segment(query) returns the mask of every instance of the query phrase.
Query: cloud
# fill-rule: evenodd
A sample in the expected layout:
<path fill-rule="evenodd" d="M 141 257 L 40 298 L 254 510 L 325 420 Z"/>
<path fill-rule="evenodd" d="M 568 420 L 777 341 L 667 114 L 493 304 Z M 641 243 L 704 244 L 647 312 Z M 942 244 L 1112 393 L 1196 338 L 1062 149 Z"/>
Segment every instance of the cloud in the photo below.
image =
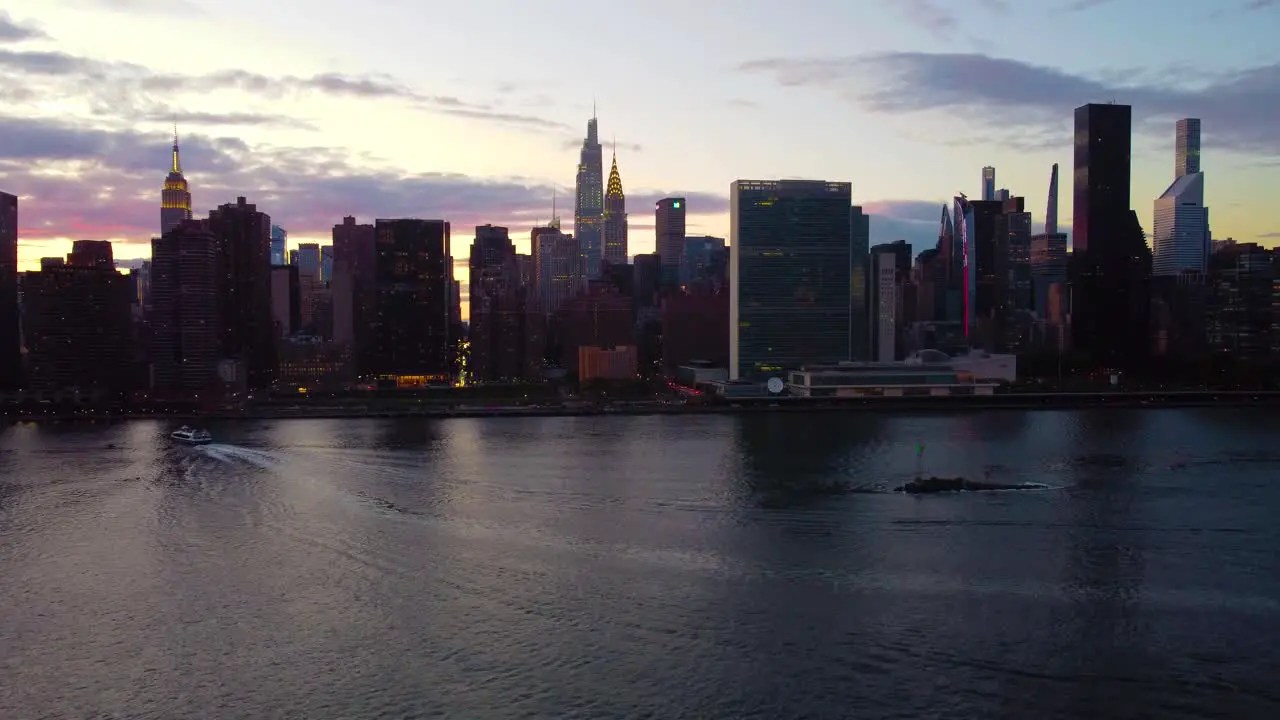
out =
<path fill-rule="evenodd" d="M 56 0 L 75 9 L 96 10 L 136 14 L 140 13 L 189 17 L 197 17 L 206 15 L 205 10 L 189 0 Z"/>
<path fill-rule="evenodd" d="M 502 111 L 485 104 L 465 101 L 456 97 L 423 93 L 385 74 L 355 76 L 336 73 L 325 73 L 308 76 L 285 75 L 271 76 L 240 69 L 230 69 L 199 75 L 189 75 L 161 72 L 134 63 L 101 61 L 57 51 L 25 51 L 0 50 L 0 71 L 7 71 L 8 83 L 45 99 L 86 100 L 94 114 L 134 121 L 143 118 L 165 99 L 184 94 L 204 96 L 221 91 L 237 92 L 275 101 L 314 93 L 336 98 L 400 101 L 433 113 L 535 130 L 562 131 L 570 128 L 564 123 L 532 115 Z M 26 85 L 16 85 L 14 75 L 24 77 Z"/>
<path fill-rule="evenodd" d="M 1255 11 L 1276 7 L 1280 7 L 1280 0 L 1251 0 L 1245 7 L 1246 10 Z"/>
<path fill-rule="evenodd" d="M 1271 232 L 1262 234 L 1257 236 L 1258 238 L 1263 239 L 1280 239 L 1280 231 L 1275 232 Z"/>
<path fill-rule="evenodd" d="M 788 87 L 817 87 L 837 92 L 871 111 L 889 114 L 941 111 L 986 127 L 995 124 L 1018 132 L 1005 133 L 1012 139 L 1028 128 L 1051 133 L 1068 127 L 1074 107 L 1090 102 L 1118 101 L 1134 106 L 1136 132 L 1170 136 L 1175 118 L 1198 117 L 1204 121 L 1206 143 L 1243 153 L 1280 154 L 1280 133 L 1275 132 L 1274 118 L 1280 117 L 1280 63 L 1221 74 L 1209 82 L 1179 85 L 1170 80 L 1123 84 L 1073 74 L 1054 68 L 980 54 L 936 54 L 912 52 L 894 52 L 850 57 L 795 59 L 779 58 L 750 61 L 739 66 L 743 72 L 772 75 L 779 84 Z M 1069 142 L 1070 134 L 1061 135 L 1063 144 Z"/>
<path fill-rule="evenodd" d="M 1062 9 L 1069 12 L 1078 12 L 1086 10 L 1113 2 L 1113 0 L 1074 0 Z"/>
<path fill-rule="evenodd" d="M 912 247 L 913 254 L 918 254 L 925 249 L 934 247 L 938 239 L 940 219 L 944 201 L 900 200 L 886 200 L 862 203 L 863 210 L 870 215 L 870 245 L 890 242 L 900 239 L 906 240 Z"/>
<path fill-rule="evenodd" d="M 961 23 L 961 17 L 952 8 L 953 3 L 943 0 L 885 0 L 882 4 L 904 14 L 908 20 L 942 39 L 952 39 Z M 1011 6 L 1009 0 L 978 0 L 983 9 L 994 14 L 1002 14 L 1010 11 Z"/>
<path fill-rule="evenodd" d="M 43 31 L 28 23 L 17 22 L 4 10 L 0 8 L 0 43 L 17 43 L 26 41 L 47 39 L 48 35 Z"/>
<path fill-rule="evenodd" d="M 238 139 L 195 134 L 183 138 L 183 165 L 190 180 L 196 215 L 243 195 L 297 237 L 327 236 L 344 215 L 354 214 L 364 222 L 376 217 L 434 217 L 452 221 L 458 247 L 465 248 L 472 226 L 492 222 L 520 230 L 547 216 L 551 184 L 525 178 L 482 179 L 454 173 L 408 173 L 365 167 L 346 152 L 325 147 L 299 148 L 251 146 Z M 20 195 L 20 242 L 26 263 L 32 262 L 31 250 L 43 251 L 52 238 L 118 239 L 135 246 L 117 250 L 122 257 L 145 254 L 149 239 L 157 233 L 160 188 L 168 165 L 168 139 L 150 134 L 85 128 L 65 123 L 0 116 L 0 136 L 11 141 L 0 144 L 0 189 Z"/>

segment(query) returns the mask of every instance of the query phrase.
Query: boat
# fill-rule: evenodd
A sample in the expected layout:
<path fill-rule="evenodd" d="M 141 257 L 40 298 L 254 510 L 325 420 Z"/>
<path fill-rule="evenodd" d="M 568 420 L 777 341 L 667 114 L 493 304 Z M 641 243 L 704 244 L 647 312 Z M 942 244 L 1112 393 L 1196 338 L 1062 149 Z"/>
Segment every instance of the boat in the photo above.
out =
<path fill-rule="evenodd" d="M 973 481 L 960 477 L 951 478 L 929 477 L 918 477 L 895 489 L 895 491 L 910 494 L 929 494 L 949 492 L 961 492 L 1048 489 L 1045 485 L 1037 483 L 1023 483 L 1011 484 Z"/>
<path fill-rule="evenodd" d="M 171 439 L 185 444 L 196 445 L 210 444 L 213 440 L 212 435 L 205 430 L 193 428 L 185 425 L 170 434 Z"/>

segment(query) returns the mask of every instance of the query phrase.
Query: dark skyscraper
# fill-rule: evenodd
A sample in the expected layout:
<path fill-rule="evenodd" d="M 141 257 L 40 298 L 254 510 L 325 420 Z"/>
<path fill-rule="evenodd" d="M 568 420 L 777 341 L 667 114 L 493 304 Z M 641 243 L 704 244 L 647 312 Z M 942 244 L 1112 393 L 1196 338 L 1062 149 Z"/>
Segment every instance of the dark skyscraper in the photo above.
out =
<path fill-rule="evenodd" d="M 784 371 L 806 364 L 834 363 L 851 359 L 851 324 L 854 257 L 850 183 L 790 180 L 776 181 L 738 180 L 731 185 L 730 320 L 730 378 L 780 377 Z"/>
<path fill-rule="evenodd" d="M 1122 217 L 1130 211 L 1131 107 L 1126 105 L 1104 104 L 1088 104 L 1075 109 L 1074 198 L 1072 233 L 1073 251 L 1104 250 L 1110 236 L 1119 231 Z"/>
<path fill-rule="evenodd" d="M 131 322 L 130 306 L 137 293 L 130 278 L 117 272 L 112 261 L 110 244 L 104 241 L 77 241 L 77 250 L 65 265 L 26 275 L 24 279 L 25 325 L 31 375 L 29 385 L 32 389 L 51 392 L 74 389 L 102 400 L 121 397 L 130 390 L 132 350 L 130 343 Z"/>
<path fill-rule="evenodd" d="M 1073 250 L 1069 268 L 1071 344 L 1097 367 L 1113 369 L 1140 367 L 1149 350 L 1148 291 L 1152 257 L 1142 228 L 1130 205 L 1131 108 L 1127 106 L 1089 104 L 1075 110 L 1075 144 Z"/>
<path fill-rule="evenodd" d="M 217 272 L 221 354 L 223 359 L 235 361 L 238 368 L 235 383 L 241 385 L 240 376 L 243 372 L 243 385 L 248 389 L 266 388 L 276 377 L 276 336 L 271 303 L 270 218 L 240 196 L 235 203 L 221 205 L 210 213 L 209 227 L 218 241 Z"/>
<path fill-rule="evenodd" d="M 411 386 L 429 382 L 448 382 L 452 369 L 449 347 L 451 254 L 449 222 L 441 220 L 399 219 L 377 219 L 375 227 L 375 310 L 372 322 L 371 374 L 381 383 Z"/>
<path fill-rule="evenodd" d="M 368 362 L 368 349 L 370 345 L 369 326 L 373 314 L 374 294 L 375 235 L 373 224 L 358 224 L 354 216 L 346 216 L 341 223 L 332 227 L 334 267 L 333 300 L 334 324 L 334 339 L 338 344 L 352 345 L 358 374 L 365 374 Z"/>
<path fill-rule="evenodd" d="M 167 399 L 189 399 L 201 397 L 218 389 L 217 367 L 219 358 L 218 287 L 217 267 L 218 243 L 206 220 L 186 220 L 160 238 L 152 239 L 151 289 L 152 301 L 151 328 L 151 351 L 153 370 L 153 391 L 157 397 Z"/>
<path fill-rule="evenodd" d="M 655 210 L 655 223 L 656 251 L 660 258 L 662 271 L 661 276 L 661 284 L 668 287 L 675 287 L 679 280 L 680 259 L 683 254 L 685 245 L 687 210 L 685 198 L 665 198 L 657 202 Z"/>
<path fill-rule="evenodd" d="M 0 192 L 0 392 L 17 390 L 22 384 L 19 311 L 18 302 L 17 239 L 18 231 L 18 204 L 16 196 Z"/>

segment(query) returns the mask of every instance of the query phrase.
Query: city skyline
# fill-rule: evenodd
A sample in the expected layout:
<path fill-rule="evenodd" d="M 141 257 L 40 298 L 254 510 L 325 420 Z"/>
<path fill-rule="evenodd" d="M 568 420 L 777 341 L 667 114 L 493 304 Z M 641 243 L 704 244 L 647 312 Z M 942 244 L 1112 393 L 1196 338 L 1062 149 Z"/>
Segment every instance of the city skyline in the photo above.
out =
<path fill-rule="evenodd" d="M 853 182 L 853 200 L 871 214 L 871 243 L 906 239 L 917 253 L 936 242 L 938 209 L 958 191 L 979 197 L 981 167 L 996 167 L 996 185 L 1023 197 L 1041 226 L 1051 164 L 1071 167 L 1071 108 L 1114 99 L 1134 107 L 1132 204 L 1150 238 L 1153 202 L 1167 186 L 1177 118 L 1200 117 L 1213 181 L 1205 190 L 1215 237 L 1277 244 L 1280 216 L 1264 195 L 1280 175 L 1280 140 L 1269 120 L 1280 112 L 1280 81 L 1261 17 L 1277 12 L 1261 3 L 1233 2 L 1214 10 L 1151 14 L 1138 3 L 1067 3 L 1042 12 L 987 0 L 949 6 L 874 2 L 843 9 L 816 2 L 768 25 L 744 22 L 755 2 L 683 9 L 674 29 L 662 3 L 625 21 L 635 26 L 622 36 L 589 36 L 588 28 L 617 21 L 618 12 L 555 1 L 532 10 L 516 3 L 486 2 L 451 15 L 437 55 L 468 58 L 466 64 L 434 73 L 385 51 L 336 56 L 336 33 L 367 33 L 395 18 L 394 34 L 442 20 L 373 3 L 364 15 L 334 23 L 337 3 L 317 2 L 304 20 L 290 2 L 264 9 L 236 0 L 160 4 L 143 0 L 51 0 L 33 14 L 0 14 L 0 61 L 13 102 L 0 119 L 0 190 L 21 195 L 20 267 L 34 270 L 42 256 L 63 255 L 73 239 L 111 239 L 121 261 L 148 254 L 175 119 L 182 132 L 182 158 L 197 216 L 244 195 L 289 231 L 289 245 L 327 241 L 342 216 L 439 218 L 455 227 L 455 276 L 461 277 L 474 225 L 507 225 L 520 252 L 529 252 L 529 228 L 550 220 L 552 192 L 571 193 L 579 150 L 596 97 L 601 135 L 616 140 L 628 201 L 631 254 L 653 251 L 653 202 L 667 196 L 687 198 L 689 233 L 728 237 L 728 188 L 737 178 L 824 178 Z M 1065 36 L 1088 36 L 1125 52 L 1078 57 L 1069 44 L 1055 49 L 992 31 L 1003 12 L 1020 23 L 1051 24 Z M 577 56 L 528 58 L 519 37 L 585 34 L 593 64 L 573 66 Z M 185 54 L 179 72 L 164 44 L 147 41 L 185 29 L 214 33 L 219 52 Z M 688 50 L 659 58 L 645 53 L 645 27 L 658 23 Z M 847 26 L 876 24 L 863 55 L 847 56 Z M 500 41 L 482 58 L 466 52 L 468 28 L 481 28 Z M 217 33 L 242 8 L 260 20 L 251 34 Z M 1193 25 L 1203 42 L 1194 47 L 1166 43 Z M 1152 25 L 1139 39 L 1122 37 L 1134 17 Z M 1059 223 L 1069 233 L 1073 208 L 1063 192 Z M 767 55 L 753 49 L 765 31 L 772 37 Z M 106 79 L 87 91 L 83 80 L 96 72 Z M 723 31 L 698 47 L 697 38 L 718 26 Z M 854 79 L 869 74 L 883 79 L 874 88 Z M 667 109 L 682 106 L 677 122 Z"/>

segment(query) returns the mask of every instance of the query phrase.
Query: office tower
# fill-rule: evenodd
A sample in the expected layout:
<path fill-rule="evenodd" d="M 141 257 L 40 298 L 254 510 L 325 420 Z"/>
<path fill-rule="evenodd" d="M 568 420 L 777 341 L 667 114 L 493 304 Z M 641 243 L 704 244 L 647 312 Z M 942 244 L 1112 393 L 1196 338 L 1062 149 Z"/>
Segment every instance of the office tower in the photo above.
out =
<path fill-rule="evenodd" d="M 293 249 L 288 251 L 288 264 L 293 265 L 297 265 L 299 261 L 297 249 Z"/>
<path fill-rule="evenodd" d="M 1201 171 L 1200 160 L 1200 150 L 1201 120 L 1196 118 L 1186 118 L 1177 121 L 1175 127 L 1175 178 L 1197 173 Z"/>
<path fill-rule="evenodd" d="M 485 381 L 524 377 L 523 353 L 525 298 L 520 288 L 515 248 L 505 227 L 485 225 L 476 227 L 469 258 L 469 288 L 470 358 L 468 367 L 474 380 Z"/>
<path fill-rule="evenodd" d="M 1210 245 L 1208 221 L 1208 209 L 1204 205 L 1204 174 L 1200 169 L 1200 119 L 1183 119 L 1176 122 L 1175 179 L 1162 195 L 1155 200 L 1153 218 L 1153 274 L 1159 276 L 1177 275 L 1186 272 L 1204 273 L 1207 268 Z"/>
<path fill-rule="evenodd" d="M 1033 283 L 1030 260 L 1031 246 L 1031 213 L 1024 211 L 1024 198 L 1014 197 L 1005 200 L 997 223 L 997 253 L 996 262 L 997 288 L 996 305 L 992 314 L 994 322 L 992 344 L 988 349 L 1003 353 L 1017 353 L 1026 350 L 1032 338 Z"/>
<path fill-rule="evenodd" d="M 218 384 L 219 337 L 218 306 L 218 241 L 207 220 L 185 220 L 160 238 L 152 239 L 152 285 L 151 344 L 153 392 L 159 399 L 198 399 L 216 391 Z"/>
<path fill-rule="evenodd" d="M 271 225 L 271 264 L 274 266 L 284 265 L 288 264 L 287 245 L 287 230 L 277 225 Z"/>
<path fill-rule="evenodd" d="M 984 201 L 992 201 L 996 199 L 995 176 L 995 168 L 991 166 L 987 166 L 982 169 L 982 188 L 981 199 Z"/>
<path fill-rule="evenodd" d="M 319 280 L 321 284 L 327 286 L 332 282 L 334 259 L 333 249 L 332 245 L 324 245 L 320 247 L 319 268 Z"/>
<path fill-rule="evenodd" d="M 687 206 L 685 198 L 664 198 L 655 204 L 655 222 L 656 252 L 660 259 L 661 265 L 660 285 L 664 287 L 674 287 L 678 285 L 680 260 L 683 253 L 686 234 Z"/>
<path fill-rule="evenodd" d="M 272 316 L 279 337 L 289 337 L 301 330 L 300 293 L 298 267 L 289 265 L 272 266 L 271 275 L 272 288 L 271 292 Z"/>
<path fill-rule="evenodd" d="M 698 281 L 713 283 L 724 275 L 727 270 L 725 266 L 725 239 L 707 236 L 686 236 L 680 258 L 678 282 L 680 286 L 687 287 Z"/>
<path fill-rule="evenodd" d="M 600 274 L 600 266 L 603 259 L 602 230 L 604 207 L 604 195 L 602 161 L 602 148 L 598 140 L 598 121 L 594 115 L 588 122 L 588 131 L 582 145 L 576 179 L 574 232 L 578 240 L 588 279 L 597 279 Z"/>
<path fill-rule="evenodd" d="M 538 269 L 537 296 L 542 313 L 546 316 L 554 315 L 564 303 L 586 289 L 586 282 L 584 261 L 578 250 L 578 240 L 571 235 L 563 233 L 557 228 L 547 228 L 539 234 L 538 256 L 536 262 Z"/>
<path fill-rule="evenodd" d="M 851 359 L 852 270 L 855 265 L 850 183 L 795 180 L 771 181 L 738 180 L 731 184 L 730 323 L 731 379 L 780 377 L 785 370 L 807 364 L 833 363 Z"/>
<path fill-rule="evenodd" d="M 188 184 L 181 168 L 178 138 L 175 127 L 171 157 L 171 169 L 166 178 L 162 192 L 161 225 L 161 235 L 176 227 L 182 220 L 192 219 L 192 201 Z"/>
<path fill-rule="evenodd" d="M 1075 109 L 1075 120 L 1073 250 L 1078 251 L 1105 250 L 1117 228 L 1120 218 L 1130 210 L 1131 107 L 1126 105 L 1104 104 L 1088 104 Z"/>
<path fill-rule="evenodd" d="M 375 297 L 372 324 L 371 374 L 381 383 L 402 386 L 415 386 L 430 382 L 448 382 L 452 373 L 453 361 L 449 354 L 451 251 L 449 222 L 440 220 L 403 219 L 378 219 L 375 223 Z"/>
<path fill-rule="evenodd" d="M 562 365 L 571 372 L 579 372 L 585 351 L 589 359 L 598 355 L 592 349 L 608 352 L 621 351 L 625 359 L 625 348 L 634 348 L 634 336 L 635 319 L 631 299 L 607 287 L 600 287 L 596 291 L 579 295 L 566 301 L 554 315 L 553 324 L 559 347 L 559 358 Z M 632 350 L 629 375 L 634 376 L 636 369 L 635 354 Z"/>
<path fill-rule="evenodd" d="M 518 286 L 515 263 L 516 253 L 514 245 L 509 236 L 508 228 L 490 225 L 475 227 L 475 237 L 470 249 L 469 268 L 469 291 L 474 309 L 475 299 L 486 294 L 497 293 L 509 287 Z"/>
<path fill-rule="evenodd" d="M 74 389 L 100 400 L 123 397 L 130 389 L 132 356 L 130 307 L 134 292 L 128 277 L 115 271 L 109 244 L 77 242 L 77 249 L 64 265 L 26 274 L 24 281 L 24 325 L 30 371 L 29 386 L 33 390 L 51 392 Z"/>
<path fill-rule="evenodd" d="M 625 197 L 618 169 L 615 149 L 604 201 L 603 228 L 603 260 L 616 265 L 626 265 L 628 260 L 628 226 Z"/>
<path fill-rule="evenodd" d="M 1131 107 L 1112 104 L 1088 104 L 1075 110 L 1075 144 L 1073 250 L 1069 269 L 1071 346 L 1088 357 L 1097 368 L 1122 369 L 1140 366 L 1149 349 L 1147 286 L 1152 260 L 1141 225 L 1130 206 Z"/>
<path fill-rule="evenodd" d="M 345 216 L 342 223 L 332 227 L 332 245 L 334 249 L 333 326 L 334 342 L 352 346 L 357 374 L 366 374 L 368 365 L 369 329 L 373 314 L 375 274 L 375 230 L 373 224 L 358 224 L 355 217 Z"/>
<path fill-rule="evenodd" d="M 1009 189 L 1005 188 L 1002 188 L 996 191 L 994 199 L 999 202 L 1005 202 L 1011 198 L 1011 193 Z"/>
<path fill-rule="evenodd" d="M 884 246 L 878 246 L 870 251 L 872 270 L 871 274 L 873 311 L 871 315 L 872 333 L 872 351 L 874 360 L 880 362 L 890 362 L 896 359 L 896 351 L 898 332 L 898 310 L 899 304 L 897 279 L 898 273 L 898 259 L 895 253 Z"/>
<path fill-rule="evenodd" d="M 662 270 L 661 257 L 658 253 L 638 254 L 633 259 L 633 300 L 637 309 L 653 307 L 660 287 Z"/>
<path fill-rule="evenodd" d="M 300 277 L 310 277 L 313 281 L 318 282 L 320 277 L 320 265 L 321 257 L 319 243 L 301 243 L 298 247 L 298 263 Z"/>
<path fill-rule="evenodd" d="M 267 388 L 276 377 L 276 353 L 275 330 L 271 306 L 270 217 L 239 196 L 235 203 L 221 205 L 210 213 L 208 226 L 218 240 L 217 270 L 221 357 L 235 368 L 231 383 L 246 390 Z"/>
<path fill-rule="evenodd" d="M 17 253 L 18 231 L 18 201 L 15 195 L 0 192 L 0 392 L 15 391 L 22 386 L 21 336 L 19 314 Z"/>

